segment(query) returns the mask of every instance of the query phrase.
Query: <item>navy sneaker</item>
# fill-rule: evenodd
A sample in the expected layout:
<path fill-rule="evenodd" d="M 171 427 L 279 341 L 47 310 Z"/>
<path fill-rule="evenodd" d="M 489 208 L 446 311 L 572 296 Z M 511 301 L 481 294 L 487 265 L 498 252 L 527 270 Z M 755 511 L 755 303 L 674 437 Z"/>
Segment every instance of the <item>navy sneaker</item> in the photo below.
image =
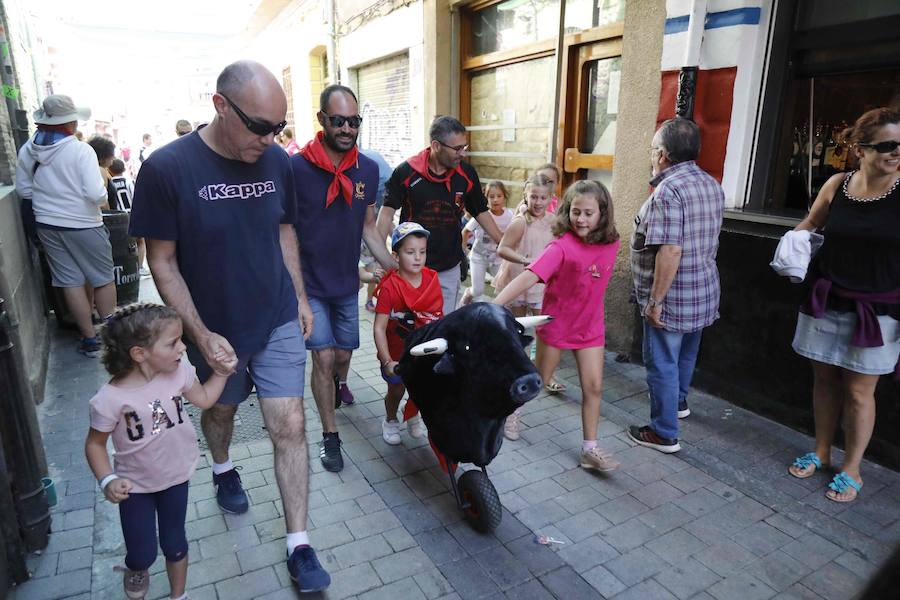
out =
<path fill-rule="evenodd" d="M 680 451 L 681 447 L 677 439 L 670 439 L 661 437 L 649 426 L 640 427 L 632 425 L 628 428 L 627 433 L 628 437 L 637 444 L 668 454 Z"/>
<path fill-rule="evenodd" d="M 320 458 L 323 466 L 327 471 L 334 472 L 340 472 L 343 468 L 343 461 L 341 453 L 341 443 L 338 432 L 331 433 L 323 433 L 323 439 L 320 450 Z"/>
<path fill-rule="evenodd" d="M 216 489 L 216 497 L 218 505 L 223 511 L 234 514 L 242 514 L 248 511 L 249 505 L 248 498 L 242 487 L 240 477 L 237 471 L 238 466 L 219 475 L 213 474 L 213 483 Z"/>
<path fill-rule="evenodd" d="M 688 406 L 686 399 L 681 399 L 678 404 L 677 415 L 678 419 L 683 419 L 689 416 L 691 412 Z"/>
<path fill-rule="evenodd" d="M 78 348 L 78 352 L 83 355 L 90 358 L 94 358 L 98 357 L 102 349 L 102 345 L 95 335 L 94 337 L 86 337 L 81 339 Z"/>
<path fill-rule="evenodd" d="M 307 545 L 296 546 L 290 555 L 287 562 L 290 577 L 297 585 L 301 593 L 318 592 L 326 589 L 331 583 L 330 576 L 321 565 L 313 548 Z"/>

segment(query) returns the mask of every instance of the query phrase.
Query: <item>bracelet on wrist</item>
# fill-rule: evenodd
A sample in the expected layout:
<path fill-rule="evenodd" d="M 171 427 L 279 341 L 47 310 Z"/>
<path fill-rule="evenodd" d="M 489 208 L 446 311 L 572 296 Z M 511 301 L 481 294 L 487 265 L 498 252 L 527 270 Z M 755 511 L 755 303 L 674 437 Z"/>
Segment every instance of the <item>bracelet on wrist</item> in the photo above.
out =
<path fill-rule="evenodd" d="M 112 481 L 120 477 L 115 473 L 111 473 L 103 478 L 99 482 L 99 486 L 101 491 L 105 491 L 105 487 Z"/>

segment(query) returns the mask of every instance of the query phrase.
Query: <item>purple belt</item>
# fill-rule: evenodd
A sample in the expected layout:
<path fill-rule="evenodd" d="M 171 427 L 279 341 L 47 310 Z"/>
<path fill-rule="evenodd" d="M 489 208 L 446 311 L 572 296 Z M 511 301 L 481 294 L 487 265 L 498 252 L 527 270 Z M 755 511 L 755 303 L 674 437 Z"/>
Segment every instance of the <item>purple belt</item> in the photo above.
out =
<path fill-rule="evenodd" d="M 808 301 L 801 308 L 801 312 L 820 319 L 824 316 L 829 295 L 833 294 L 837 297 L 854 301 L 855 311 L 858 318 L 855 331 L 851 340 L 851 345 L 864 348 L 880 347 L 884 345 L 881 329 L 872 303 L 895 304 L 900 304 L 900 288 L 887 292 L 859 292 L 846 289 L 836 285 L 830 280 L 823 278 L 819 278 L 814 282 Z M 900 358 L 894 370 L 895 379 L 900 379 Z"/>

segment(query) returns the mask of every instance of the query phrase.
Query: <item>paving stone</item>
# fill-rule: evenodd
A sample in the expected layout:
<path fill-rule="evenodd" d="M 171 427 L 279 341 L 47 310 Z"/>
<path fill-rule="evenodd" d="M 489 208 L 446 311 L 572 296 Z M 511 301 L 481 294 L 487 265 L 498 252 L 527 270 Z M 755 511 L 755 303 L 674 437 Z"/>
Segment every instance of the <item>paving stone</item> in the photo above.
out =
<path fill-rule="evenodd" d="M 718 600 L 765 600 L 774 596 L 776 592 L 771 588 L 759 580 L 748 574 L 744 573 L 739 573 L 730 575 L 712 586 L 707 590 L 709 594 Z"/>
<path fill-rule="evenodd" d="M 454 592 L 450 584 L 437 568 L 431 568 L 412 576 L 418 586 L 429 600 L 447 595 Z"/>
<path fill-rule="evenodd" d="M 82 527 L 84 528 L 75 529 L 53 533 L 49 537 L 49 542 L 44 551 L 51 554 L 84 547 L 92 546 L 93 542 L 93 527 Z"/>
<path fill-rule="evenodd" d="M 344 521 L 358 517 L 363 515 L 364 513 L 355 500 L 351 499 L 342 502 L 332 503 L 322 507 L 309 510 L 309 517 L 318 527 Z"/>
<path fill-rule="evenodd" d="M 469 553 L 460 545 L 456 538 L 443 528 L 436 528 L 428 531 L 421 532 L 414 537 L 419 546 L 431 559 L 436 565 L 440 565 L 462 559 L 468 557 Z"/>
<path fill-rule="evenodd" d="M 415 535 L 420 532 L 438 527 L 442 524 L 427 507 L 420 500 L 406 504 L 400 505 L 393 507 L 392 511 L 397 517 L 410 534 Z"/>
<path fill-rule="evenodd" d="M 256 529 L 259 539 L 262 543 L 286 537 L 286 524 L 284 518 L 279 517 L 277 518 L 255 524 L 254 527 Z M 313 537 L 318 540 L 321 530 L 326 530 L 330 527 L 316 529 Z M 312 544 L 318 548 L 318 541 Z M 316 528 L 310 528 L 311 530 Z"/>
<path fill-rule="evenodd" d="M 552 594 L 558 598 L 564 598 L 567 600 L 592 599 L 596 598 L 596 591 L 577 573 L 570 566 L 566 566 L 555 570 L 540 577 L 540 581 Z"/>
<path fill-rule="evenodd" d="M 51 553 L 41 552 L 40 554 L 30 553 L 26 556 L 26 566 L 33 579 L 55 575 L 57 571 L 57 567 L 60 553 Z"/>
<path fill-rule="evenodd" d="M 252 526 L 203 538 L 200 541 L 200 550 L 201 554 L 205 559 L 236 552 L 241 549 L 259 545 L 259 538 L 256 533 L 256 530 Z"/>
<path fill-rule="evenodd" d="M 558 551 L 558 555 L 570 566 L 580 573 L 584 572 L 599 564 L 603 564 L 619 555 L 619 551 L 611 545 L 600 535 L 596 535 L 574 544 L 565 546 Z"/>
<path fill-rule="evenodd" d="M 224 518 L 220 513 L 213 516 L 196 520 L 186 523 L 186 534 L 188 541 L 193 541 L 213 535 L 225 532 L 227 528 Z"/>
<path fill-rule="evenodd" d="M 599 565 L 582 574 L 582 577 L 596 590 L 605 598 L 610 598 L 623 590 L 627 587 L 619 580 L 607 569 L 603 565 Z"/>
<path fill-rule="evenodd" d="M 557 569 L 565 564 L 562 558 L 555 552 L 545 546 L 534 543 L 533 537 L 529 534 L 505 544 L 506 548 L 520 561 L 525 565 L 534 576 L 538 576 L 553 570 Z"/>
<path fill-rule="evenodd" d="M 358 463 L 357 466 L 369 483 L 373 485 L 384 481 L 396 479 L 397 475 L 384 459 L 379 458 Z"/>
<path fill-rule="evenodd" d="M 242 549 L 237 552 L 237 556 L 241 569 L 241 573 L 246 573 L 259 570 L 265 567 L 286 561 L 286 548 L 284 539 L 279 539 Z"/>
<path fill-rule="evenodd" d="M 615 525 L 620 524 L 650 509 L 648 506 L 631 496 L 626 494 L 596 506 L 595 511 Z"/>
<path fill-rule="evenodd" d="M 401 526 L 400 522 L 394 514 L 390 510 L 385 510 L 374 513 L 346 521 L 345 524 L 347 528 L 352 534 L 355 539 L 360 539 Z"/>
<path fill-rule="evenodd" d="M 668 563 L 643 547 L 639 547 L 631 551 L 605 562 L 604 566 L 622 582 L 629 587 L 652 576 L 658 572 L 669 567 Z"/>
<path fill-rule="evenodd" d="M 438 567 L 442 574 L 461 598 L 481 598 L 496 594 L 500 591 L 497 585 L 473 558 L 468 558 L 445 564 Z"/>
<path fill-rule="evenodd" d="M 532 580 L 514 587 L 507 591 L 506 598 L 513 598 L 517 600 L 554 600 L 554 596 L 537 580 Z"/>
<path fill-rule="evenodd" d="M 566 537 L 574 542 L 577 542 L 607 529 L 613 525 L 610 522 L 593 510 L 587 510 L 559 522 L 555 525 L 565 533 Z"/>
<path fill-rule="evenodd" d="M 358 600 L 395 600 L 399 598 L 413 600 L 425 600 L 426 596 L 417 584 L 413 577 L 408 577 L 403 579 L 364 593 L 358 596 Z"/>
<path fill-rule="evenodd" d="M 545 479 L 520 487 L 517 491 L 520 497 L 531 504 L 538 504 L 551 499 L 556 498 L 566 493 L 566 489 L 551 479 Z"/>
<path fill-rule="evenodd" d="M 229 530 L 234 530 L 249 526 L 276 518 L 280 516 L 278 506 L 280 506 L 280 499 L 276 502 L 270 502 L 259 505 L 254 505 L 245 513 L 239 515 L 235 514 L 221 513 Z"/>
<path fill-rule="evenodd" d="M 699 516 L 714 512 L 728 503 L 728 500 L 720 496 L 705 488 L 701 488 L 685 495 L 675 500 L 675 503 L 689 513 L 695 516 Z"/>
<path fill-rule="evenodd" d="M 743 569 L 747 565 L 752 564 L 757 558 L 746 549 L 731 540 L 721 540 L 718 544 L 711 546 L 704 550 L 695 554 L 695 558 L 709 568 L 722 576 L 726 576 L 739 569 Z"/>
<path fill-rule="evenodd" d="M 402 477 L 403 481 L 412 492 L 420 499 L 425 499 L 445 492 L 445 488 L 442 482 L 439 482 L 428 470 L 421 470 Z"/>
<path fill-rule="evenodd" d="M 682 528 L 678 528 L 649 541 L 644 545 L 655 554 L 673 565 L 680 565 L 687 558 L 707 547 L 707 544 L 691 534 Z"/>
<path fill-rule="evenodd" d="M 280 589 L 281 585 L 274 571 L 270 568 L 265 568 L 260 570 L 244 574 L 215 584 L 215 587 L 219 600 L 240 600 L 251 598 Z"/>
<path fill-rule="evenodd" d="M 502 512 L 500 525 L 494 530 L 493 534 L 497 539 L 503 543 L 507 543 L 524 535 L 530 534 L 531 530 L 527 527 L 517 518 L 508 511 L 504 509 Z"/>
<path fill-rule="evenodd" d="M 382 535 L 375 535 L 364 539 L 352 542 L 335 547 L 331 551 L 337 561 L 338 568 L 342 569 L 377 559 L 391 554 L 393 550 Z"/>
<path fill-rule="evenodd" d="M 415 494 L 405 485 L 401 479 L 397 478 L 374 484 L 372 486 L 386 504 L 391 507 L 412 502 L 418 500 Z"/>
<path fill-rule="evenodd" d="M 501 542 L 496 536 L 479 532 L 474 529 L 471 524 L 465 521 L 461 521 L 448 526 L 447 530 L 470 555 L 473 555 L 484 550 L 498 546 Z"/>
<path fill-rule="evenodd" d="M 642 487 L 632 492 L 631 495 L 649 507 L 653 508 L 674 500 L 684 495 L 680 490 L 663 481 L 656 481 Z"/>
<path fill-rule="evenodd" d="M 791 537 L 772 526 L 762 521 L 759 521 L 743 529 L 732 538 L 740 544 L 754 553 L 758 556 L 764 556 L 793 541 Z"/>
<path fill-rule="evenodd" d="M 93 507 L 78 510 L 74 510 L 64 513 L 64 517 L 62 520 L 62 525 L 58 526 L 54 517 L 53 530 L 58 531 L 74 529 L 93 526 L 94 522 L 94 511 Z"/>
<path fill-rule="evenodd" d="M 651 460 L 631 467 L 628 471 L 629 475 L 633 477 L 643 484 L 649 484 L 661 480 L 673 474 L 672 468 L 660 462 Z"/>
<path fill-rule="evenodd" d="M 419 547 L 414 547 L 371 561 L 372 566 L 383 582 L 389 583 L 406 577 L 410 577 L 434 565 L 426 554 Z"/>
<path fill-rule="evenodd" d="M 681 508 L 674 504 L 665 504 L 637 516 L 638 520 L 653 529 L 656 535 L 661 535 L 693 519 L 694 517 Z"/>
<path fill-rule="evenodd" d="M 606 541 L 620 552 L 626 552 L 653 539 L 656 535 L 654 530 L 636 518 L 630 520 L 601 532 L 600 536 Z"/>
<path fill-rule="evenodd" d="M 532 575 L 526 566 L 519 561 L 509 550 L 501 546 L 476 554 L 472 557 L 480 564 L 482 568 L 502 590 L 507 590 L 532 579 Z"/>
<path fill-rule="evenodd" d="M 858 556 L 855 552 L 849 551 L 839 556 L 834 562 L 850 571 L 865 580 L 871 579 L 878 570 L 879 566 Z"/>
<path fill-rule="evenodd" d="M 710 570 L 696 560 L 686 558 L 678 564 L 655 575 L 654 579 L 670 592 L 680 599 L 695 598 L 698 593 L 708 588 L 720 579 L 719 575 Z"/>
<path fill-rule="evenodd" d="M 777 513 L 766 518 L 765 522 L 773 526 L 793 538 L 798 538 L 809 531 L 806 527 L 783 514 Z"/>
<path fill-rule="evenodd" d="M 810 574 L 801 581 L 803 585 L 827 600 L 840 600 L 854 597 L 862 591 L 865 585 L 865 581 L 849 570 L 835 563 L 829 563 Z"/>
<path fill-rule="evenodd" d="M 819 569 L 842 554 L 842 549 L 818 535 L 814 533 L 809 533 L 784 546 L 781 550 L 788 555 L 796 559 L 814 570 Z"/>
<path fill-rule="evenodd" d="M 90 569 L 93 561 L 92 547 L 87 547 L 61 552 L 59 555 L 57 570 L 58 574 L 84 569 Z"/>
<path fill-rule="evenodd" d="M 82 569 L 76 571 L 30 580 L 17 587 L 11 595 L 12 600 L 50 600 L 72 596 L 91 591 L 91 569 Z"/>
<path fill-rule="evenodd" d="M 663 480 L 685 493 L 693 492 L 712 482 L 714 478 L 699 469 L 691 467 L 665 477 Z"/>
<path fill-rule="evenodd" d="M 333 505 L 347 500 L 351 500 L 364 495 L 371 493 L 372 489 L 368 482 L 364 480 L 356 480 L 327 487 L 320 488 L 329 503 Z"/>
<path fill-rule="evenodd" d="M 561 506 L 553 500 L 548 500 L 537 504 L 531 505 L 526 508 L 515 512 L 517 518 L 526 526 L 535 532 L 548 524 L 557 522 L 568 517 L 569 513 Z"/>
<path fill-rule="evenodd" d="M 746 572 L 758 579 L 773 589 L 780 592 L 786 590 L 812 571 L 809 567 L 781 551 L 776 551 L 762 558 L 746 568 Z"/>
<path fill-rule="evenodd" d="M 606 502 L 607 498 L 594 486 L 584 486 L 579 488 L 565 493 L 555 498 L 556 502 L 571 514 L 577 514 L 587 510 L 595 508 Z"/>

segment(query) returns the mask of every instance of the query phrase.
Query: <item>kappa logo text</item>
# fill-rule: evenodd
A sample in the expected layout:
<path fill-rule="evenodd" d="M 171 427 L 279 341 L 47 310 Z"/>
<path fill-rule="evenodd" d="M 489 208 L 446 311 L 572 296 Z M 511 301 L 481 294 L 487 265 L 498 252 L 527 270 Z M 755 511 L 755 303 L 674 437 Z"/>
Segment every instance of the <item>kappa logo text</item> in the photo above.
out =
<path fill-rule="evenodd" d="M 276 192 L 276 187 L 274 181 L 268 180 L 269 181 L 237 184 L 211 184 L 200 188 L 198 193 L 201 198 L 208 201 L 215 201 L 227 199 L 245 199 L 255 197 L 260 197 L 266 194 Z"/>

